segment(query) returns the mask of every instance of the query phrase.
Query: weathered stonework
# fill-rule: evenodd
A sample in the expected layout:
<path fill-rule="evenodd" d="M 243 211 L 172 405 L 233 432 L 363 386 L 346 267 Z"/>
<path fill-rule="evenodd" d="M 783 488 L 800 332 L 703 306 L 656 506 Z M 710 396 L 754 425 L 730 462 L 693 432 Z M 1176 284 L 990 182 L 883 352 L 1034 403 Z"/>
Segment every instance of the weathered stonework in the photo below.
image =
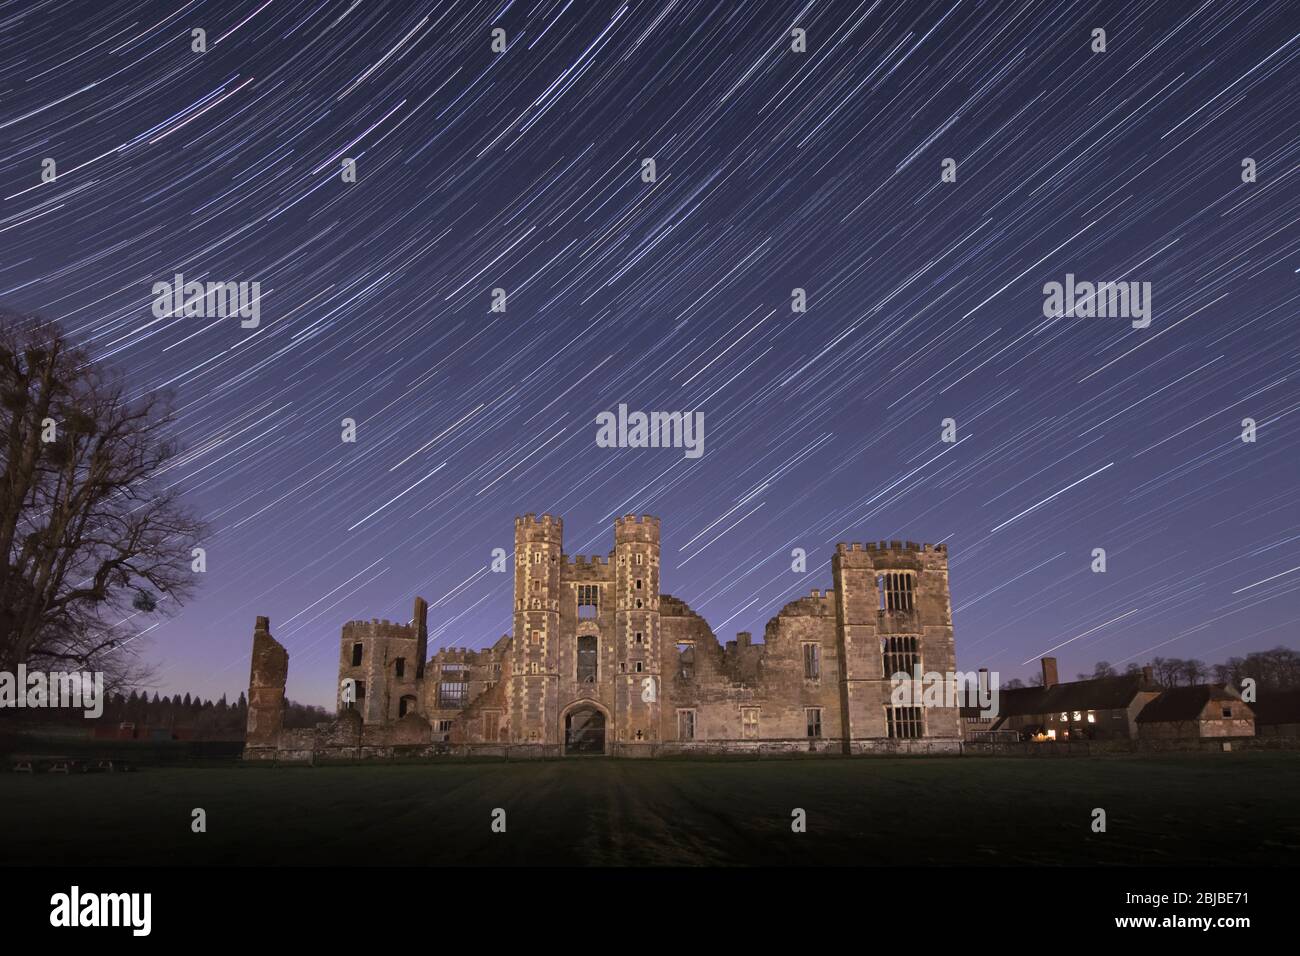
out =
<path fill-rule="evenodd" d="M 340 652 L 339 722 L 280 735 L 278 759 L 421 756 L 452 752 L 516 757 L 595 753 L 632 757 L 700 754 L 935 753 L 960 751 L 961 729 L 956 707 L 921 708 L 904 718 L 891 709 L 888 668 L 905 659 L 926 671 L 955 671 L 946 547 L 897 542 L 838 545 L 832 560 L 833 588 L 788 603 L 766 626 L 762 645 L 743 632 L 723 647 L 705 620 L 680 600 L 661 592 L 659 520 L 629 515 L 614 521 L 614 550 L 605 556 L 571 557 L 563 552 L 563 520 L 529 514 L 515 521 L 513 632 L 484 650 L 441 649 L 425 662 L 427 603 L 417 597 L 412 624 L 354 621 L 343 625 Z M 248 756 L 267 756 L 265 746 Z"/>

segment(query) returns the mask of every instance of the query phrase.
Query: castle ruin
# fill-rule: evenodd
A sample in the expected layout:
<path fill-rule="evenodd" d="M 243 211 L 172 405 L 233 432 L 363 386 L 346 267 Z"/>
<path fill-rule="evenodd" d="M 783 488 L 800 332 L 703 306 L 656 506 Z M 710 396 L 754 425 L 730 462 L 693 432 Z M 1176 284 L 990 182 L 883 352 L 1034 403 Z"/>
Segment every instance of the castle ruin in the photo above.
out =
<path fill-rule="evenodd" d="M 260 617 L 255 638 L 245 759 L 314 760 L 461 754 L 536 757 L 600 754 L 634 757 L 694 753 L 838 753 L 959 752 L 961 732 L 957 707 L 891 707 L 889 674 L 956 670 L 946 546 L 893 542 L 839 544 L 832 558 L 833 587 L 790 602 L 768 622 L 761 645 L 742 632 L 722 646 L 705 620 L 682 601 L 660 591 L 660 522 L 655 517 L 627 515 L 614 523 L 614 550 L 605 556 L 571 557 L 564 553 L 562 519 L 528 514 L 515 521 L 513 631 L 485 650 L 443 649 L 428 657 L 427 602 L 416 597 L 412 623 L 351 621 L 341 632 L 337 719 L 303 730 L 280 728 L 288 657 Z"/>

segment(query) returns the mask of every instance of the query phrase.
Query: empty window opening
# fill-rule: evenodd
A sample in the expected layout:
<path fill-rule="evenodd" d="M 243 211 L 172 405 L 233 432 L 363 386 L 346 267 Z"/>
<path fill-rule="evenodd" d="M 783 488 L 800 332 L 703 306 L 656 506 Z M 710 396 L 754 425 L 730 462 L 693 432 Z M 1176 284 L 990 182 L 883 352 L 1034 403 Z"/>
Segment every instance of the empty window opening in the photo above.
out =
<path fill-rule="evenodd" d="M 404 678 L 405 668 L 405 659 L 400 657 L 395 659 L 395 676 L 399 679 Z"/>
<path fill-rule="evenodd" d="M 888 707 L 886 711 L 888 734 L 890 738 L 910 739 L 923 737 L 923 724 L 922 707 Z"/>
<path fill-rule="evenodd" d="M 597 674 L 597 637 L 588 635 L 577 637 L 577 679 L 579 683 L 586 684 L 596 683 Z"/>
<path fill-rule="evenodd" d="M 919 638 L 915 636 L 889 636 L 882 639 L 882 648 L 884 675 L 889 678 L 901 673 L 912 676 L 914 669 L 920 666 Z"/>
<path fill-rule="evenodd" d="M 440 708 L 461 708 L 466 704 L 468 696 L 468 683 L 460 681 L 455 682 L 441 681 L 438 688 L 438 704 Z"/>
<path fill-rule="evenodd" d="M 354 643 L 352 650 L 352 666 L 361 666 L 364 650 L 364 645 L 361 643 Z"/>
<path fill-rule="evenodd" d="M 413 695 L 407 695 L 400 698 L 399 703 L 399 718 L 415 711 L 416 699 Z"/>
<path fill-rule="evenodd" d="M 598 616 L 599 594 L 599 585 L 578 585 L 577 590 L 577 614 L 580 619 L 590 619 Z"/>
<path fill-rule="evenodd" d="M 678 642 L 676 648 L 678 653 L 679 673 L 680 678 L 687 681 L 694 680 L 695 646 L 693 642 Z"/>
<path fill-rule="evenodd" d="M 889 610 L 910 611 L 914 609 L 914 575 L 909 572 L 886 572 L 877 576 L 877 585 L 880 597 L 880 610 Z"/>

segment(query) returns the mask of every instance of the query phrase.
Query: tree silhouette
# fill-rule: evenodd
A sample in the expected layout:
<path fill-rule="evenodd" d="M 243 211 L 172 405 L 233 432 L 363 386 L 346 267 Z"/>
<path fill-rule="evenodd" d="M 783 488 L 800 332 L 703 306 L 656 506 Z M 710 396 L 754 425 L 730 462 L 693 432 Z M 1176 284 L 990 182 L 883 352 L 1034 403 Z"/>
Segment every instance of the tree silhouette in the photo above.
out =
<path fill-rule="evenodd" d="M 138 633 L 140 616 L 175 608 L 194 588 L 191 551 L 204 532 L 203 524 L 183 507 L 175 490 L 161 487 L 156 477 L 178 452 L 168 436 L 171 420 L 167 395 L 154 392 L 132 400 L 121 376 L 70 344 L 57 324 L 0 310 L 0 551 L 0 669 L 12 669 L 18 664 L 105 669 L 122 658 L 110 653 L 124 637 L 119 623 Z"/>

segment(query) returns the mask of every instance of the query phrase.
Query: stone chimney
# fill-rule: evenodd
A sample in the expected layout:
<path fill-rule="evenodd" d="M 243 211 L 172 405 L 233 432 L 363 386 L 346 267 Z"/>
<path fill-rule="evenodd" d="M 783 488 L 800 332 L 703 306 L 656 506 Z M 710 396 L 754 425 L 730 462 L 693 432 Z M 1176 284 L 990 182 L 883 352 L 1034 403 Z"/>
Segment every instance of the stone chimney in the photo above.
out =
<path fill-rule="evenodd" d="M 1143 683 L 1148 684 L 1154 683 L 1153 668 L 1149 665 L 1142 667 L 1142 675 Z"/>
<path fill-rule="evenodd" d="M 268 617 L 257 616 L 255 623 L 248 698 L 246 746 L 275 746 L 282 728 L 288 664 L 287 650 L 270 635 Z"/>
<path fill-rule="evenodd" d="M 1059 683 L 1058 675 L 1057 662 L 1056 658 L 1052 657 L 1045 657 L 1041 659 L 1043 682 L 1044 687 L 1050 687 Z"/>

